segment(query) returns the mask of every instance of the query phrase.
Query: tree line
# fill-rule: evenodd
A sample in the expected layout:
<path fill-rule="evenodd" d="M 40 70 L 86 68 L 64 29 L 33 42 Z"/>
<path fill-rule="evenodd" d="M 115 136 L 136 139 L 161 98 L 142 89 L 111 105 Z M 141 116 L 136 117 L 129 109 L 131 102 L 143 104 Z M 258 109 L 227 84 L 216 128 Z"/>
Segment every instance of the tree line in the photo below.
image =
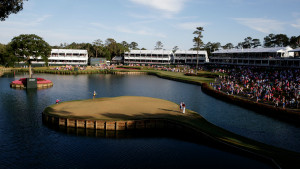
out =
<path fill-rule="evenodd" d="M 97 39 L 92 43 L 76 43 L 74 42 L 70 44 L 62 43 L 58 46 L 51 46 L 40 37 L 36 35 L 32 34 L 23 34 L 13 38 L 8 44 L 0 44 L 0 65 L 7 66 L 13 66 L 15 62 L 24 61 L 23 54 L 15 51 L 23 51 L 25 46 L 29 47 L 35 44 L 47 44 L 47 49 L 54 49 L 84 49 L 88 51 L 89 57 L 100 57 L 108 59 L 106 60 L 111 60 L 115 56 L 122 56 L 126 51 L 133 50 L 139 50 L 137 42 L 133 42 L 129 43 L 123 40 L 121 43 L 116 42 L 113 38 L 107 38 L 104 43 L 101 39 Z M 33 50 L 40 51 L 45 46 L 36 46 Z M 41 41 L 34 41 L 39 38 Z M 35 53 L 31 53 L 31 54 L 35 56 Z M 145 47 L 140 49 L 145 50 Z M 49 55 L 50 57 L 50 52 Z"/>
<path fill-rule="evenodd" d="M 191 50 L 206 50 L 209 56 L 213 52 L 220 49 L 230 49 L 235 48 L 239 49 L 246 48 L 256 48 L 260 46 L 265 47 L 280 47 L 291 46 L 292 48 L 296 48 L 300 46 L 300 36 L 293 36 L 289 38 L 286 34 L 270 34 L 264 38 L 264 42 L 262 45 L 260 41 L 261 40 L 250 37 L 246 37 L 243 42 L 239 42 L 235 47 L 232 43 L 228 43 L 222 46 L 220 42 L 209 42 L 205 44 L 202 40 L 203 37 L 202 32 L 205 30 L 201 27 L 197 27 L 196 31 L 192 32 L 197 36 L 193 38 L 194 46 Z M 55 49 L 84 49 L 88 51 L 89 57 L 101 57 L 110 60 L 115 56 L 122 56 L 126 51 L 133 50 L 147 50 L 144 48 L 139 48 L 138 42 L 129 42 L 123 41 L 119 43 L 112 38 L 107 38 L 104 42 L 100 39 L 96 39 L 93 43 L 76 43 L 74 42 L 70 44 L 65 43 L 55 46 L 49 46 L 50 48 Z M 18 50 L 18 45 L 13 46 L 12 43 L 16 37 L 15 36 L 10 43 L 6 44 L 0 44 L 0 64 L 6 66 L 13 66 L 17 62 L 21 61 L 23 59 L 16 56 L 16 50 Z M 157 41 L 154 47 L 155 50 L 163 50 L 163 44 L 161 41 Z M 175 52 L 179 49 L 176 45 L 171 51 Z M 37 38 L 39 37 L 36 35 L 27 35 Z M 23 39 L 19 37 L 20 42 Z M 17 37 L 23 36 L 22 34 Z M 22 44 L 21 42 L 18 44 Z"/>
<path fill-rule="evenodd" d="M 76 43 L 74 42 L 70 44 L 62 43 L 58 46 L 52 46 L 53 49 L 84 49 L 88 51 L 89 58 L 90 57 L 100 57 L 108 59 L 106 60 L 110 60 L 115 56 L 120 56 L 125 52 L 131 50 L 136 50 L 140 48 L 138 48 L 138 44 L 137 42 L 133 42 L 129 43 L 125 41 L 120 42 L 122 43 L 115 42 L 117 41 L 112 38 L 108 38 L 104 41 L 100 40 L 102 39 L 97 39 L 92 43 Z"/>

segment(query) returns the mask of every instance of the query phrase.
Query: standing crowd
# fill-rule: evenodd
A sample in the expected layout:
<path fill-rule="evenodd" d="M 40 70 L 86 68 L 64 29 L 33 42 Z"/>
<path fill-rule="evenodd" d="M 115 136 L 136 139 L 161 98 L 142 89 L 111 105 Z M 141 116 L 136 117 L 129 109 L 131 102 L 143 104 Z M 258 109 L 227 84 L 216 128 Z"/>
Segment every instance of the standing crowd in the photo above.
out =
<path fill-rule="evenodd" d="M 300 89 L 300 69 L 274 69 L 268 68 L 246 67 L 236 67 L 229 69 L 215 69 L 212 71 L 218 71 L 223 73 L 227 73 L 227 75 L 220 75 L 219 78 L 216 78 L 216 83 L 211 83 L 212 86 L 217 90 L 225 92 L 231 95 L 237 95 L 249 98 L 257 102 L 261 102 L 269 104 L 272 104 L 276 107 L 280 106 L 283 108 L 294 108 L 298 109 L 300 107 L 299 103 Z"/>

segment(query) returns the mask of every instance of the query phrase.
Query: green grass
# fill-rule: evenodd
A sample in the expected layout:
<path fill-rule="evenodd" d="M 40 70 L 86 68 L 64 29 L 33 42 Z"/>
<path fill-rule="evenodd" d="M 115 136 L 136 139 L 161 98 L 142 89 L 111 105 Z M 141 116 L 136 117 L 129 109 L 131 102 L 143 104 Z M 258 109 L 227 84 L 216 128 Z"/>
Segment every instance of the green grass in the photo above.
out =
<path fill-rule="evenodd" d="M 299 165 L 298 161 L 300 158 L 300 154 L 298 153 L 286 150 L 272 146 L 261 143 L 235 134 L 221 128 L 210 123 L 203 118 L 198 116 L 198 113 L 192 112 L 190 111 L 188 112 L 195 113 L 194 118 L 181 119 L 180 121 L 184 123 L 194 127 L 197 131 L 203 132 L 212 137 L 220 141 L 243 149 L 261 155 L 271 158 L 277 162 L 282 168 L 300 168 L 300 163 Z"/>
<path fill-rule="evenodd" d="M 187 76 L 183 74 L 185 73 L 177 72 L 164 71 L 156 70 L 144 70 L 150 74 L 156 75 L 160 77 L 170 79 L 172 80 L 183 81 L 191 83 L 198 84 L 214 82 L 214 78 L 201 77 L 197 76 Z"/>

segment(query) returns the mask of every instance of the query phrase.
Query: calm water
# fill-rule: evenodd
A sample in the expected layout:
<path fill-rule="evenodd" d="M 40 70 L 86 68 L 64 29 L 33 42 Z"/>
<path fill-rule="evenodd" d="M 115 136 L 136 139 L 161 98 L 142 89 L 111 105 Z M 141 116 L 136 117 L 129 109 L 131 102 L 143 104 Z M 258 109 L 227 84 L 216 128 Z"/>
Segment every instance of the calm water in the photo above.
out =
<path fill-rule="evenodd" d="M 239 107 L 219 101 L 202 93 L 201 87 L 193 85 L 162 79 L 152 76 L 141 75 L 137 76 L 131 75 L 57 75 L 39 74 L 39 76 L 53 81 L 54 86 L 48 89 L 35 91 L 18 90 L 9 88 L 9 82 L 27 75 L 5 75 L 0 78 L 0 152 L 0 168 L 85 168 L 89 167 L 98 168 L 203 168 L 270 168 L 270 166 L 258 161 L 208 146 L 204 143 L 198 144 L 169 136 L 170 137 L 142 137 L 126 139 L 119 139 L 79 136 L 53 130 L 42 124 L 41 113 L 45 107 L 54 103 L 57 98 L 66 101 L 80 99 L 90 99 L 94 90 L 98 93 L 97 97 L 112 97 L 125 95 L 154 97 L 169 100 L 178 103 L 183 101 L 187 104 L 187 108 L 198 112 L 209 121 L 228 130 L 265 143 L 300 152 L 300 129 L 294 126 L 274 120 Z"/>

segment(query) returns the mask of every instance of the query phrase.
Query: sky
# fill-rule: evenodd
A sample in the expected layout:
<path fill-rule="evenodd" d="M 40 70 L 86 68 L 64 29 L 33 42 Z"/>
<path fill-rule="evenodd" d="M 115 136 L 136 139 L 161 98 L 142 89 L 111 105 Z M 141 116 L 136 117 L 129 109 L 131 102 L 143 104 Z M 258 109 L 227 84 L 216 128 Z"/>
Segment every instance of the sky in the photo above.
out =
<path fill-rule="evenodd" d="M 278 34 L 286 34 L 288 37 L 300 35 L 300 0 L 29 0 L 24 2 L 23 10 L 16 14 L 12 14 L 4 21 L 0 21 L 0 43 L 5 44 L 9 43 L 13 37 L 23 34 L 35 34 L 41 37 L 52 46 L 64 43 L 69 44 L 73 42 L 80 43 L 93 43 L 95 40 L 100 39 L 105 42 L 106 38 L 112 38 L 119 42 L 125 41 L 129 43 L 133 42 L 137 42 L 139 48 L 153 49 L 157 41 L 162 41 L 164 49 L 171 50 L 174 46 L 178 46 L 182 50 L 187 50 L 193 47 L 193 33 L 197 27 L 204 27 L 203 42 L 219 42 L 223 45 L 230 43 L 236 45 L 247 37 L 258 38 L 263 44 L 263 38 L 267 36 L 271 33 Z"/>

